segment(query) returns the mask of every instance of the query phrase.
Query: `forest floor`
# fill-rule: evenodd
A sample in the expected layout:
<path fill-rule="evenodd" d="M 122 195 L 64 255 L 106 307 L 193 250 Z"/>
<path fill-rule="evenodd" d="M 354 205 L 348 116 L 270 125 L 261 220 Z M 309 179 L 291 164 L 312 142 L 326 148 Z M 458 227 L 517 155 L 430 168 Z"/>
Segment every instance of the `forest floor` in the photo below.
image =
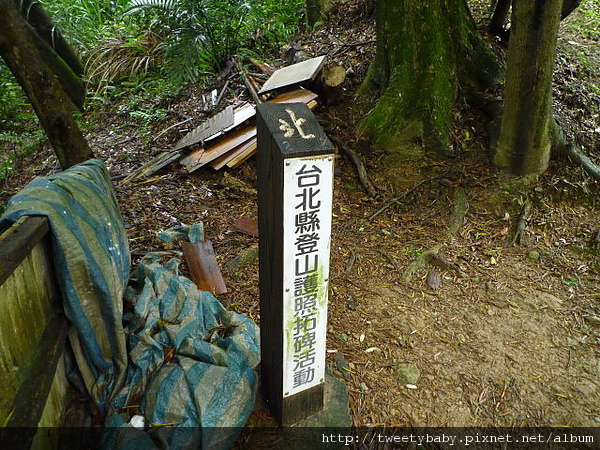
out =
<path fill-rule="evenodd" d="M 351 371 L 346 381 L 355 426 L 600 426 L 600 214 L 599 185 L 569 160 L 552 161 L 549 170 L 537 179 L 517 180 L 495 170 L 487 150 L 485 120 L 468 107 L 457 107 L 452 156 L 444 160 L 428 158 L 391 168 L 386 154 L 355 135 L 357 125 L 374 104 L 354 95 L 375 52 L 373 19 L 366 16 L 362 1 L 356 0 L 342 4 L 329 22 L 297 43 L 313 55 L 325 54 L 351 70 L 341 102 L 315 110 L 328 134 L 353 149 L 364 161 L 379 194 L 375 199 L 365 193 L 349 160 L 336 157 L 327 348 L 328 361 L 335 375 L 337 364 L 347 361 Z M 242 216 L 257 218 L 256 165 L 254 157 L 230 172 L 201 169 L 191 174 L 175 164 L 151 178 L 127 185 L 119 180 L 160 151 L 168 148 L 182 136 L 177 127 L 157 138 L 161 131 L 185 118 L 192 118 L 188 130 L 206 118 L 199 105 L 203 89 L 193 85 L 183 97 L 161 105 L 169 111 L 165 120 L 154 124 L 148 135 L 141 135 L 118 103 L 90 113 L 88 139 L 96 155 L 104 160 L 114 178 L 135 261 L 147 251 L 170 249 L 156 238 L 157 232 L 180 224 L 204 223 L 206 237 L 212 241 L 221 267 L 257 243 L 258 239 L 232 229 L 233 221 Z M 569 138 L 576 138 L 593 160 L 600 161 L 600 43 L 583 39 L 567 23 L 562 25 L 555 79 L 555 111 Z M 218 297 L 224 306 L 260 321 L 257 260 L 223 273 L 229 292 Z M 1 204 L 34 177 L 58 170 L 48 146 L 31 154 L 6 181 L 0 197 Z M 520 245 L 512 243 L 521 213 L 528 202 L 531 206 Z M 234 77 L 229 99 L 247 95 L 241 81 Z"/>

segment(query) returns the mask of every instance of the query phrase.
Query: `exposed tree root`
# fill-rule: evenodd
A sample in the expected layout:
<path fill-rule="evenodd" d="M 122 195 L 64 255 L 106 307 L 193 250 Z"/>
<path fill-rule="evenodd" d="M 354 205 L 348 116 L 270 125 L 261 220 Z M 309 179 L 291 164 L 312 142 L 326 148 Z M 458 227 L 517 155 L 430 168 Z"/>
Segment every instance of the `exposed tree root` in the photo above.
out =
<path fill-rule="evenodd" d="M 528 198 L 523 205 L 519 217 L 516 227 L 514 236 L 512 240 L 512 245 L 521 245 L 525 230 L 527 226 L 527 222 L 529 218 L 531 210 L 531 203 Z"/>
<path fill-rule="evenodd" d="M 405 280 L 409 282 L 417 271 L 428 265 L 443 271 L 452 271 L 464 278 L 466 275 L 459 266 L 443 257 L 438 254 L 444 244 L 440 243 L 435 245 L 423 253 L 407 266 L 402 275 Z M 468 196 L 466 190 L 460 186 L 456 193 L 454 209 L 450 220 L 450 224 L 448 234 L 448 239 L 451 240 L 458 234 L 463 224 L 466 213 L 468 209 Z M 433 268 L 429 270 L 427 277 L 427 283 L 433 290 L 437 290 L 442 280 Z M 414 189 L 420 185 L 417 185 L 411 189 Z"/>
<path fill-rule="evenodd" d="M 444 172 L 443 174 L 423 180 L 412 187 L 401 195 L 390 200 L 383 206 L 374 212 L 369 218 L 371 220 L 386 210 L 394 204 L 400 202 L 423 185 L 429 182 L 442 178 L 448 174 L 448 172 Z"/>
<path fill-rule="evenodd" d="M 570 145 L 568 151 L 570 157 L 581 165 L 586 172 L 593 178 L 600 181 L 600 167 L 596 164 L 586 155 L 582 151 L 579 147 L 575 145 Z"/>
<path fill-rule="evenodd" d="M 465 188 L 459 187 L 456 193 L 454 209 L 451 217 L 449 229 L 448 234 L 448 238 L 453 239 L 458 234 L 463 225 L 465 216 L 468 209 L 468 196 Z"/>
<path fill-rule="evenodd" d="M 349 147 L 337 139 L 331 138 L 333 142 L 345 155 L 349 157 L 352 162 L 355 166 L 361 183 L 367 192 L 371 197 L 377 197 L 378 192 L 376 188 L 371 181 L 366 170 L 362 161 Z"/>
<path fill-rule="evenodd" d="M 252 262 L 258 258 L 258 245 L 253 245 L 242 251 L 238 256 L 233 259 L 224 265 L 223 269 L 224 271 L 232 273 L 238 270 L 242 267 Z"/>
<path fill-rule="evenodd" d="M 453 271 L 462 277 L 465 275 L 458 265 L 446 259 L 438 254 L 439 250 L 442 248 L 443 244 L 436 244 L 428 250 L 423 253 L 407 266 L 402 275 L 406 281 L 411 281 L 412 278 L 417 271 L 423 268 L 427 265 L 433 266 L 445 271 Z"/>
<path fill-rule="evenodd" d="M 410 281 L 416 272 L 427 265 L 432 258 L 432 255 L 437 255 L 443 244 L 436 244 L 430 249 L 424 252 L 408 265 L 404 271 L 402 276 L 406 281 Z"/>

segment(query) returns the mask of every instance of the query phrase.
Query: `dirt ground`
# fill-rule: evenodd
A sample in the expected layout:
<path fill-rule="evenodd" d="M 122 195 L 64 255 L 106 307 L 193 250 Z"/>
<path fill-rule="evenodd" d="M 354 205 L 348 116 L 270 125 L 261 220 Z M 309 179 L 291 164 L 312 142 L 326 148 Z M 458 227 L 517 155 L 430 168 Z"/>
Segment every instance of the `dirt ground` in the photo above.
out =
<path fill-rule="evenodd" d="M 453 157 L 444 160 L 425 158 L 392 168 L 384 151 L 375 149 L 355 135 L 355 126 L 373 105 L 370 100 L 355 98 L 354 93 L 375 51 L 373 21 L 365 16 L 362 1 L 347 2 L 327 25 L 298 42 L 312 55 L 327 54 L 351 70 L 341 103 L 320 107 L 316 112 L 327 132 L 360 155 L 379 193 L 375 199 L 367 196 L 350 161 L 341 155 L 336 159 L 327 344 L 329 366 L 340 377 L 339 364 L 348 363 L 351 373 L 346 382 L 355 426 L 600 426 L 600 222 L 599 185 L 580 168 L 567 161 L 553 161 L 547 173 L 534 180 L 517 180 L 498 172 L 491 164 L 481 117 L 465 107 L 458 107 Z M 155 233 L 172 226 L 202 221 L 222 267 L 259 241 L 232 228 L 235 218 L 257 216 L 255 158 L 229 172 L 201 169 L 191 175 L 175 164 L 149 179 L 127 185 L 119 184 L 123 177 L 162 150 L 167 149 L 187 130 L 173 129 L 156 138 L 165 129 L 189 116 L 188 130 L 206 118 L 199 107 L 200 87 L 194 86 L 180 99 L 160 106 L 170 110 L 167 121 L 155 124 L 150 136 L 137 136 L 136 127 L 118 114 L 118 104 L 90 114 L 88 121 L 95 125 L 87 136 L 95 153 L 106 161 L 115 182 L 135 261 L 147 251 L 166 249 Z M 599 43 L 581 39 L 563 24 L 557 63 L 555 110 L 569 137 L 577 139 L 594 160 L 600 160 L 599 79 L 599 66 Z M 256 259 L 234 270 L 223 270 L 229 293 L 217 297 L 226 307 L 260 320 Z M 32 154 L 6 182 L 0 200 L 4 202 L 34 176 L 57 171 L 56 161 L 47 147 Z M 520 245 L 512 243 L 525 204 L 531 205 Z M 234 95 L 247 95 L 240 79 L 232 77 Z"/>

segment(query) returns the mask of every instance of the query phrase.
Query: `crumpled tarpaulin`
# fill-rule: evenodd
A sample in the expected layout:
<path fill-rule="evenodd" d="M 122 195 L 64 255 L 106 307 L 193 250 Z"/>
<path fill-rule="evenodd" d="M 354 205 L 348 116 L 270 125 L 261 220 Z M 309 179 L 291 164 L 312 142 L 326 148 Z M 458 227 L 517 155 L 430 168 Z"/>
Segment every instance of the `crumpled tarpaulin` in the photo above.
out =
<path fill-rule="evenodd" d="M 74 350 L 78 366 L 89 393 L 101 412 L 105 411 L 112 394 L 120 388 L 126 372 L 127 354 L 122 319 L 122 299 L 130 271 L 130 258 L 125 231 L 109 175 L 103 162 L 98 160 L 90 160 L 58 174 L 34 180 L 10 200 L 0 223 L 11 223 L 26 215 L 47 217 L 50 224 L 55 272 L 64 303 L 65 314 L 73 325 L 69 333 L 70 341 Z"/>
<path fill-rule="evenodd" d="M 212 294 L 198 290 L 194 283 L 179 273 L 179 259 L 172 259 L 163 264 L 160 255 L 150 253 L 145 256 L 132 275 L 129 288 L 125 289 L 130 270 L 130 260 L 126 236 L 109 175 L 103 163 L 98 160 L 90 160 L 59 174 L 34 180 L 8 203 L 6 213 L 0 222 L 13 222 L 23 215 L 46 215 L 50 222 L 58 282 L 63 295 L 65 311 L 74 328 L 70 336 L 87 389 L 101 412 L 107 414 L 102 441 L 103 448 L 131 448 L 137 450 L 156 448 L 227 448 L 245 423 L 254 406 L 257 376 L 255 370 L 259 362 L 259 330 L 251 319 L 226 310 Z M 145 429 L 136 429 L 128 423 L 133 414 L 144 416 Z M 201 239 L 202 227 L 200 223 L 188 229 L 188 238 Z M 123 316 L 123 297 L 133 308 Z"/>
<path fill-rule="evenodd" d="M 179 273 L 179 260 L 174 258 L 162 265 L 160 255 L 149 253 L 142 260 L 131 277 L 138 282 L 138 291 L 129 290 L 127 298 L 136 306 L 128 325 L 130 355 L 132 362 L 125 387 L 114 403 L 116 414 L 109 419 L 104 435 L 103 448 L 115 448 L 119 442 L 129 445 L 136 441 L 136 448 L 151 448 L 158 441 L 164 442 L 162 448 L 228 448 L 248 418 L 254 406 L 257 376 L 255 370 L 260 357 L 258 328 L 251 319 L 225 309 L 212 294 L 198 290 L 193 282 Z M 138 404 L 147 428 L 153 428 L 154 443 L 132 428 L 112 428 L 116 426 L 124 426 L 136 409 Z"/>

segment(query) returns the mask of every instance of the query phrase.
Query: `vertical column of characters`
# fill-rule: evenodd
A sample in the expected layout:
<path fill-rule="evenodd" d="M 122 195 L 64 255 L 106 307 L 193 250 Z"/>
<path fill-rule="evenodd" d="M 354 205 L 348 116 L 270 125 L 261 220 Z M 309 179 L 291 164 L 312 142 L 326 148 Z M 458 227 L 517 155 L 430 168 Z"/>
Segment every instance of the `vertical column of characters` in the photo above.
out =
<path fill-rule="evenodd" d="M 327 311 L 327 293 L 329 266 L 329 251 L 331 231 L 331 217 L 333 174 L 333 158 L 328 155 L 305 158 L 294 158 L 286 160 L 284 196 L 289 205 L 284 211 L 284 329 L 284 396 L 293 395 L 322 383 L 324 378 Z"/>
<path fill-rule="evenodd" d="M 292 336 L 293 340 L 293 389 L 301 388 L 312 383 L 315 379 L 315 357 L 317 318 L 317 299 L 319 283 L 319 253 L 320 225 L 321 189 L 319 188 L 322 170 L 314 164 L 303 164 L 295 174 L 297 192 L 295 196 L 297 200 L 295 207 L 294 224 L 294 247 L 295 251 L 294 266 L 294 324 Z"/>

